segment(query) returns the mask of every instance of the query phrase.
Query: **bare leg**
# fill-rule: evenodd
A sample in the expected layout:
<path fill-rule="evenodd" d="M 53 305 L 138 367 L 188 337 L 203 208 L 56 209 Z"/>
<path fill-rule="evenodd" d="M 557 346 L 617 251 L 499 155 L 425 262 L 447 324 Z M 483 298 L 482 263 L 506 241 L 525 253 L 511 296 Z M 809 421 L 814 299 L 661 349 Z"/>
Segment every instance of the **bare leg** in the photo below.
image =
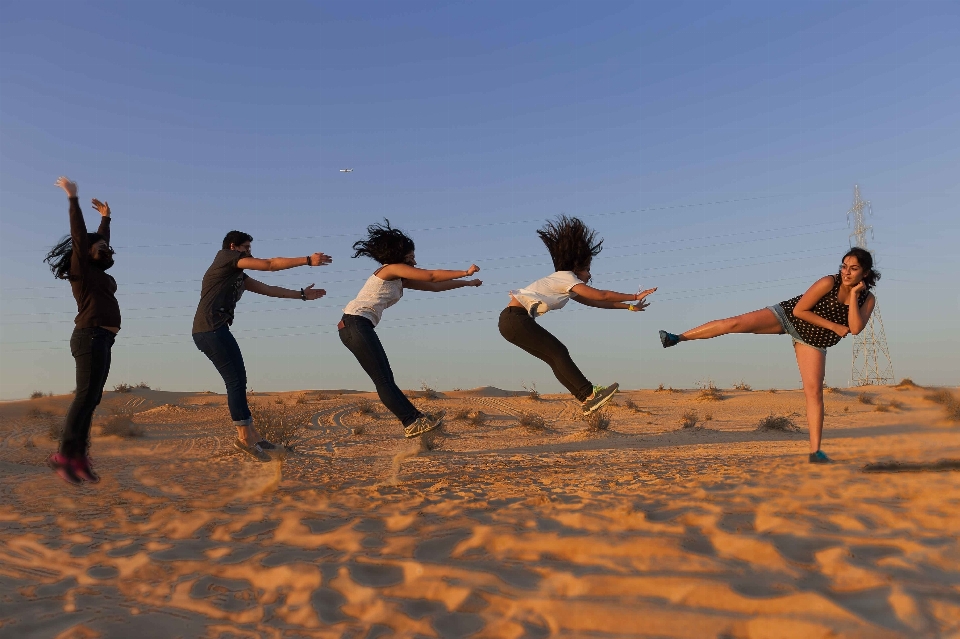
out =
<path fill-rule="evenodd" d="M 795 342 L 795 350 L 806 400 L 807 418 L 809 428 L 810 446 L 810 452 L 815 454 L 820 448 L 824 418 L 823 383 L 825 372 L 825 354 L 815 348 Z"/>
<path fill-rule="evenodd" d="M 766 308 L 726 319 L 712 321 L 685 332 L 679 336 L 681 341 L 713 338 L 717 336 L 734 333 L 769 334 L 783 334 L 784 330 L 776 316 L 771 310 Z"/>

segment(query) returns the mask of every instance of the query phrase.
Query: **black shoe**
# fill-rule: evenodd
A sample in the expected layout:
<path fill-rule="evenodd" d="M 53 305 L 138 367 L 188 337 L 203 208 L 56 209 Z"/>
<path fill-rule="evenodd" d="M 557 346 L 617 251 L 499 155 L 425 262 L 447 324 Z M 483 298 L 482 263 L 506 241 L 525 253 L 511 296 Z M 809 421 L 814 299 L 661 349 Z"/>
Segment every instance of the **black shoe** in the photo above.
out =
<path fill-rule="evenodd" d="M 673 334 L 662 330 L 660 330 L 659 333 L 660 340 L 664 348 L 668 348 L 677 344 L 681 341 L 679 336 Z"/>
<path fill-rule="evenodd" d="M 582 409 L 583 415 L 588 415 L 598 410 L 611 400 L 618 390 L 619 386 L 618 383 L 614 383 L 606 387 L 594 387 L 594 392 L 592 397 L 582 402 Z"/>
<path fill-rule="evenodd" d="M 819 449 L 817 452 L 809 454 L 809 463 L 815 463 L 822 464 L 827 463 L 831 463 L 834 461 L 821 451 Z"/>
<path fill-rule="evenodd" d="M 247 454 L 262 462 L 266 462 L 270 461 L 270 457 L 261 447 L 259 443 L 248 446 L 242 442 L 238 437 L 234 442 L 234 447 L 238 450 Z"/>
<path fill-rule="evenodd" d="M 279 447 L 276 445 L 264 439 L 265 440 L 260 440 L 257 444 L 262 450 L 267 451 L 277 450 Z"/>

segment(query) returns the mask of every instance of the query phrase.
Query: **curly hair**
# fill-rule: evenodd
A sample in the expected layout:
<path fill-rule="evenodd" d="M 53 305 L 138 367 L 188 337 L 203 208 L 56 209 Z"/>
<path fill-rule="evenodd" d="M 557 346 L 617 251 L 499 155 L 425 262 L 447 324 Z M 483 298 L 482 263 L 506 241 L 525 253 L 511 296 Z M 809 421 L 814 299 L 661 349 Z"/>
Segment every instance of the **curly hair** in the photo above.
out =
<path fill-rule="evenodd" d="M 536 232 L 546 246 L 551 256 L 556 271 L 575 271 L 589 268 L 593 258 L 601 252 L 603 239 L 596 241 L 596 232 L 587 227 L 579 218 L 560 215 L 553 221 L 549 221 Z"/>
<path fill-rule="evenodd" d="M 865 249 L 860 247 L 853 247 L 842 257 L 841 263 L 848 257 L 855 257 L 865 273 L 863 281 L 867 290 L 872 290 L 881 277 L 881 274 L 873 268 L 873 257 L 871 253 Z M 840 281 L 840 275 L 838 271 L 838 281 Z"/>
<path fill-rule="evenodd" d="M 400 230 L 390 226 L 389 220 L 385 218 L 383 224 L 372 224 L 367 227 L 367 238 L 356 242 L 351 246 L 355 252 L 353 257 L 367 256 L 384 265 L 403 263 L 407 255 L 416 249 L 412 239 Z"/>
<path fill-rule="evenodd" d="M 67 235 L 62 238 L 47 254 L 43 261 L 47 263 L 54 276 L 58 279 L 68 280 L 71 279 L 69 274 L 71 261 L 73 253 L 73 242 L 71 236 Z M 91 246 L 104 238 L 98 233 L 87 233 L 88 242 Z"/>

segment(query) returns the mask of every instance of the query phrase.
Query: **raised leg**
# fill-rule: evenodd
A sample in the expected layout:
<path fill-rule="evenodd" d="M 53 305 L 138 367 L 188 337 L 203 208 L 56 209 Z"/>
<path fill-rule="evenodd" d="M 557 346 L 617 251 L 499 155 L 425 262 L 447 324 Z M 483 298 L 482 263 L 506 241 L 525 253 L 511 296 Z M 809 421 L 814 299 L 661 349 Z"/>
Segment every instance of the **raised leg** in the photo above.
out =
<path fill-rule="evenodd" d="M 799 343 L 794 344 L 805 396 L 810 440 L 810 452 L 815 454 L 820 448 L 824 417 L 823 387 L 826 354 L 813 347 Z"/>
<path fill-rule="evenodd" d="M 685 332 L 679 336 L 681 341 L 707 339 L 732 333 L 771 334 L 783 334 L 784 330 L 776 316 L 771 310 L 765 308 L 759 310 L 729 318 L 712 321 Z"/>

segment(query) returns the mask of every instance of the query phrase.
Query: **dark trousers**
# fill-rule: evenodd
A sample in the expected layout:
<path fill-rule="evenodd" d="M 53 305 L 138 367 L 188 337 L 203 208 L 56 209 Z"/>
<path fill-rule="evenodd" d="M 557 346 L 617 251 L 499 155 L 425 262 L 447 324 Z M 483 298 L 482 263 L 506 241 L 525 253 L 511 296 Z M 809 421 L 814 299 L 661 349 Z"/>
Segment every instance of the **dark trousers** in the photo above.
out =
<path fill-rule="evenodd" d="M 547 363 L 552 369 L 554 374 L 564 387 L 581 402 L 591 395 L 593 391 L 592 384 L 585 377 L 570 357 L 567 347 L 545 329 L 539 326 L 524 308 L 508 307 L 501 312 L 498 325 L 501 334 L 506 340 Z"/>
<path fill-rule="evenodd" d="M 111 362 L 111 350 L 115 340 L 115 334 L 102 327 L 74 329 L 70 342 L 71 352 L 76 362 L 76 386 L 75 397 L 67 413 L 60 443 L 60 454 L 72 458 L 86 456 L 89 446 L 89 436 L 93 415 L 102 398 L 103 389 L 108 376 Z"/>
<path fill-rule="evenodd" d="M 224 381 L 226 388 L 229 411 L 234 424 L 238 426 L 249 425 L 252 421 L 246 395 L 247 378 L 242 354 L 238 344 L 226 324 L 213 331 L 194 333 L 193 339 L 198 349 L 206 355 L 217 369 Z"/>
<path fill-rule="evenodd" d="M 416 421 L 422 414 L 407 398 L 396 384 L 387 356 L 370 320 L 360 316 L 344 314 L 341 321 L 342 326 L 339 330 L 339 335 L 342 342 L 351 352 L 374 383 L 380 400 L 406 427 Z"/>

